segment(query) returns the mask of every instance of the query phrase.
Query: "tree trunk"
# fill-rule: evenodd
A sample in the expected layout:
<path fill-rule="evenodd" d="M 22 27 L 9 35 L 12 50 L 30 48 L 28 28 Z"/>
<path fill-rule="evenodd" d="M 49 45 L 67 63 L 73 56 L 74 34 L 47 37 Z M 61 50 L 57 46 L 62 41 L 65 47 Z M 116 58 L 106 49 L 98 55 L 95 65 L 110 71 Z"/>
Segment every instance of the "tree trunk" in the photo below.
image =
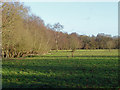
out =
<path fill-rule="evenodd" d="M 56 52 L 58 52 L 58 42 L 56 38 Z"/>
<path fill-rule="evenodd" d="M 72 57 L 74 57 L 74 51 L 72 51 Z"/>
<path fill-rule="evenodd" d="M 9 53 L 7 49 L 6 54 L 6 58 L 9 58 Z"/>

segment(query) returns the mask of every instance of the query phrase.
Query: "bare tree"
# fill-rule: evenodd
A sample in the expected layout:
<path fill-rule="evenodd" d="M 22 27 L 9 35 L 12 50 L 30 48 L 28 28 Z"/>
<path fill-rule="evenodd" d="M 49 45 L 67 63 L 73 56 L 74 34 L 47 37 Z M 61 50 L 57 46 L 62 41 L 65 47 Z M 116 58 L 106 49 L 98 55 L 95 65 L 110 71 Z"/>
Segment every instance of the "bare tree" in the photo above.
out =
<path fill-rule="evenodd" d="M 114 42 L 112 41 L 107 41 L 107 47 L 109 50 L 110 52 L 110 49 L 114 48 L 115 46 Z"/>
<path fill-rule="evenodd" d="M 56 51 L 58 51 L 58 44 L 59 34 L 62 29 L 63 29 L 63 25 L 59 24 L 61 23 L 57 23 L 55 24 L 54 24 L 52 29 L 55 31 L 54 34 L 56 46 Z"/>
<path fill-rule="evenodd" d="M 75 50 L 79 47 L 79 40 L 76 33 L 72 33 L 72 35 L 71 33 L 69 39 L 70 43 L 70 47 L 72 51 L 72 58 L 74 55 Z"/>

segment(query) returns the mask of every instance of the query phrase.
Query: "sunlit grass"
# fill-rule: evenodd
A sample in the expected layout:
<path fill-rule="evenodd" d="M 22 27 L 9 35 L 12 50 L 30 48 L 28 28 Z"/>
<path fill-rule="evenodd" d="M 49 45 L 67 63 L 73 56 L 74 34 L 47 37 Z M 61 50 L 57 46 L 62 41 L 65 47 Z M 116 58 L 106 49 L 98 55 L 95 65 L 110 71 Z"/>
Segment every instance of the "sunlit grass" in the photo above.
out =
<path fill-rule="evenodd" d="M 76 50 L 74 54 L 74 56 L 112 56 L 110 55 L 114 56 L 118 56 L 118 50 L 117 49 L 113 49 L 109 51 L 110 50 L 104 50 L 106 49 L 102 50 Z M 51 53 L 46 56 L 71 56 L 71 50 L 66 50 L 68 51 L 63 50 L 59 50 L 59 52 L 56 52 L 55 50 L 48 53 Z"/>
<path fill-rule="evenodd" d="M 110 52 L 107 50 L 91 50 L 91 53 L 90 50 L 79 50 L 75 52 L 75 55 L 77 56 L 71 57 L 67 57 L 65 56 L 66 54 L 67 53 L 71 55 L 71 52 L 63 51 L 58 51 L 56 54 L 56 51 L 54 51 L 48 52 L 52 54 L 53 55 L 47 55 L 32 57 L 27 57 L 23 59 L 3 60 L 2 78 L 3 84 L 3 88 L 12 87 L 10 88 L 15 88 L 20 87 L 18 88 L 26 87 L 30 88 L 43 87 L 43 88 L 48 87 L 54 87 L 52 88 L 61 87 L 69 87 L 85 88 L 89 87 L 98 88 L 102 87 L 105 88 L 114 87 L 118 87 L 118 56 L 117 58 L 118 53 L 117 50 L 111 50 Z M 78 55 L 80 54 L 81 52 L 83 56 Z M 103 55 L 103 53 L 101 52 L 104 52 L 105 55 Z M 94 55 L 94 56 L 91 55 L 95 54 Z"/>

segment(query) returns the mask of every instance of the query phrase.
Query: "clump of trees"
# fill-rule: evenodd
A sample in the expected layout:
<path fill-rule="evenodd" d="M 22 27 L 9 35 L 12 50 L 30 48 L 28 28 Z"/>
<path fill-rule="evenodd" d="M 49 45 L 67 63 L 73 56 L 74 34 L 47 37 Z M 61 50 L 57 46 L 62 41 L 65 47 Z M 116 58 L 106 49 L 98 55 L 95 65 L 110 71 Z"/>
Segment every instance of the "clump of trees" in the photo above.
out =
<path fill-rule="evenodd" d="M 2 40 L 2 56 L 5 57 L 21 57 L 28 54 L 42 54 L 47 53 L 51 48 L 50 41 L 52 38 L 50 33 L 49 35 L 50 30 L 47 30 L 46 26 L 44 24 L 43 20 L 41 18 L 34 15 L 29 15 L 29 8 L 26 7 L 22 4 L 24 3 L 14 2 L 4 2 L 2 6 Z"/>
<path fill-rule="evenodd" d="M 25 4 L 18 2 L 3 2 L 2 5 L 2 57 L 6 58 L 17 57 L 22 57 L 31 54 L 45 54 L 49 52 L 51 50 L 67 50 L 71 49 L 72 51 L 72 57 L 76 49 L 118 49 L 118 37 L 113 37 L 109 35 L 103 34 L 104 33 L 96 35 L 98 36 L 93 36 L 79 35 L 76 33 L 67 34 L 69 33 L 63 33 L 61 30 L 65 27 L 59 23 L 57 23 L 53 25 L 47 24 L 49 25 L 45 25 L 43 20 L 39 17 L 33 14 L 28 14 L 30 13 L 30 9 L 27 7 L 23 5 Z"/>

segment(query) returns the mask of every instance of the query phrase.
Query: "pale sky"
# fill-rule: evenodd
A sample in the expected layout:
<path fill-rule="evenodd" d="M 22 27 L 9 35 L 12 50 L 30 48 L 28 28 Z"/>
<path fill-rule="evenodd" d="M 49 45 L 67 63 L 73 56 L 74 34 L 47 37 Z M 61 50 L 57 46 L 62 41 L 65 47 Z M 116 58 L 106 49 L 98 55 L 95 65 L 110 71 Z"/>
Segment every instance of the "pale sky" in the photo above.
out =
<path fill-rule="evenodd" d="M 81 35 L 97 35 L 98 33 L 102 33 L 109 34 L 113 36 L 118 35 L 118 3 L 116 2 L 26 2 L 24 3 L 27 7 L 28 5 L 31 9 L 31 12 L 36 15 L 40 17 L 43 19 L 45 24 L 53 24 L 58 22 L 64 26 L 63 32 L 64 31 L 69 33 L 76 32 Z"/>

